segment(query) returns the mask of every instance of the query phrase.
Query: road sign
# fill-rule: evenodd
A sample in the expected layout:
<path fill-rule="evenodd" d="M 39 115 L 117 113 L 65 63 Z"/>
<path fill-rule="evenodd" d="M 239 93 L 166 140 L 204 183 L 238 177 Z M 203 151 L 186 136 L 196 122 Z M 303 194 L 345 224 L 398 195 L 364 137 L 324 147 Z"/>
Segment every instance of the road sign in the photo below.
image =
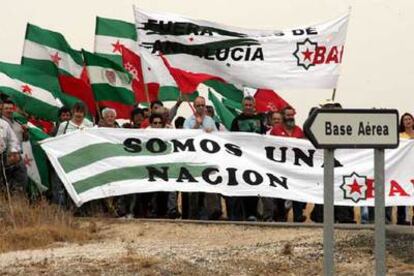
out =
<path fill-rule="evenodd" d="M 304 125 L 304 130 L 307 137 L 316 148 L 334 149 L 335 148 L 397 148 L 399 143 L 398 118 L 398 111 L 391 109 L 316 109 L 306 121 Z"/>

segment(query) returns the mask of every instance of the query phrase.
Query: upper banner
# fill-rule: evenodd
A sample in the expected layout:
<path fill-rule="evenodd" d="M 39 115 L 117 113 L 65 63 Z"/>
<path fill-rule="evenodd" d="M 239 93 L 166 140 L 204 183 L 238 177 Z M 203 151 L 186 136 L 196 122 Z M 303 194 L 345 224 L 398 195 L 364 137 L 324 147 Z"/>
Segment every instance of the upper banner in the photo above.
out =
<path fill-rule="evenodd" d="M 196 73 L 205 73 L 219 77 L 229 82 L 256 88 L 278 89 L 291 88 L 335 88 L 338 80 L 340 66 L 342 62 L 349 14 L 344 15 L 332 21 L 320 24 L 303 26 L 296 28 L 276 31 L 244 29 L 201 20 L 195 20 L 175 14 L 156 13 L 135 9 L 136 26 L 138 35 L 139 51 L 157 75 L 166 76 L 166 69 L 158 55 L 161 53 L 168 56 L 171 66 Z"/>
<path fill-rule="evenodd" d="M 124 194 L 160 191 L 196 191 L 218 193 L 229 196 L 254 196 L 282 198 L 306 202 L 323 203 L 323 151 L 317 150 L 306 140 L 238 132 L 217 132 L 209 134 L 199 130 L 142 129 L 125 129 L 91 128 L 46 140 L 42 145 L 68 192 L 78 206 L 90 200 Z M 374 205 L 373 150 L 347 150 L 335 150 L 335 205 Z M 385 183 L 386 205 L 414 205 L 414 173 L 412 169 L 414 162 L 414 141 L 402 140 L 398 149 L 386 150 L 385 157 Z"/>

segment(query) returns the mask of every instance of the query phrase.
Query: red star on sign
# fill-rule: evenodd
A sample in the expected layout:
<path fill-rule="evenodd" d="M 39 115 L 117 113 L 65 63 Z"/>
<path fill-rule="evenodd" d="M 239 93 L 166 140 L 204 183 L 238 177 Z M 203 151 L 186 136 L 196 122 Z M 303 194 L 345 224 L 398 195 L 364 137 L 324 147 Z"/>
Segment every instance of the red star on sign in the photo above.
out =
<path fill-rule="evenodd" d="M 60 57 L 58 52 L 57 51 L 54 55 L 50 55 L 51 59 L 54 64 L 56 64 L 56 66 L 59 66 L 59 63 L 62 58 Z"/>
<path fill-rule="evenodd" d="M 28 167 L 32 166 L 31 165 L 31 162 L 34 160 L 30 158 L 29 157 L 26 153 L 23 160 L 25 166 Z"/>
<path fill-rule="evenodd" d="M 193 42 L 194 38 L 192 37 L 190 37 L 189 40 L 191 42 Z"/>
<path fill-rule="evenodd" d="M 304 56 L 304 60 L 307 60 L 311 61 L 311 56 L 313 52 L 311 51 L 309 51 L 308 47 L 305 52 L 302 52 L 302 53 Z"/>
<path fill-rule="evenodd" d="M 354 178 L 354 182 L 352 184 L 348 184 L 349 187 L 351 187 L 351 191 L 350 192 L 351 194 L 355 192 L 356 192 L 360 194 L 361 194 L 361 190 L 359 189 L 364 185 L 359 185 L 357 181 Z"/>
<path fill-rule="evenodd" d="M 25 84 L 21 86 L 22 92 L 24 93 L 31 94 L 32 90 L 30 86 L 26 84 Z"/>
<path fill-rule="evenodd" d="M 122 48 L 124 45 L 119 42 L 119 40 L 117 40 L 117 42 L 114 44 L 112 44 L 113 48 L 113 52 L 117 52 L 122 53 Z"/>

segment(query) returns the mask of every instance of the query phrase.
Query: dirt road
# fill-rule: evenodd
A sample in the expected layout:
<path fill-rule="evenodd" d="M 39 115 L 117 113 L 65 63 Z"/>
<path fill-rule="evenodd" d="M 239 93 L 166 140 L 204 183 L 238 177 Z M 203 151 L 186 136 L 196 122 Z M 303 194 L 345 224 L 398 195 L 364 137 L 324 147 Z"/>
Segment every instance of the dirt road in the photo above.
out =
<path fill-rule="evenodd" d="M 4 253 L 0 255 L 0 275 L 19 275 L 23 274 L 36 275 L 54 274 L 65 275 L 185 275 L 321 275 L 323 261 L 322 228 L 304 228 L 260 227 L 241 225 L 208 225 L 160 222 L 101 220 L 81 220 L 81 224 L 92 224 L 96 229 L 96 239 L 84 244 L 58 243 L 49 248 Z M 336 230 L 336 270 L 338 275 L 374 275 L 373 248 L 373 231 L 369 229 L 362 230 Z M 387 235 L 387 266 L 389 275 L 414 275 L 414 229 L 412 233 L 396 233 Z"/>

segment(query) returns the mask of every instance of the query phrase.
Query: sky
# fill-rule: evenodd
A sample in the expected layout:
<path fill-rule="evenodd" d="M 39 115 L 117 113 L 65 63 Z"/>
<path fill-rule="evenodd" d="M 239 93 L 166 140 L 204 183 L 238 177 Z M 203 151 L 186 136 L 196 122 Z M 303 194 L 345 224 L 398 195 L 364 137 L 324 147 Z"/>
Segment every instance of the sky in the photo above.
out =
<path fill-rule="evenodd" d="M 206 1 L 196 0 L 142 0 L 138 1 L 126 0 L 111 1 L 107 0 L 77 0 L 67 1 L 45 0 L 1 0 L 0 20 L 1 32 L 0 60 L 4 62 L 20 63 L 26 25 L 29 22 L 36 25 L 62 33 L 73 48 L 93 51 L 95 20 L 96 16 L 114 18 L 134 22 L 132 5 L 149 10 L 176 13 L 199 19 L 203 19 L 240 27 L 264 29 L 282 29 L 322 22 L 335 18 L 352 8 L 343 60 L 342 72 L 338 83 L 335 100 L 341 103 L 346 108 L 397 108 L 401 114 L 405 112 L 414 113 L 414 0 L 288 0 L 257 0 L 253 1 L 233 0 L 210 0 Z M 310 108 L 317 105 L 332 96 L 332 90 L 292 90 L 277 92 L 297 109 L 297 122 L 301 124 L 306 118 Z"/>

